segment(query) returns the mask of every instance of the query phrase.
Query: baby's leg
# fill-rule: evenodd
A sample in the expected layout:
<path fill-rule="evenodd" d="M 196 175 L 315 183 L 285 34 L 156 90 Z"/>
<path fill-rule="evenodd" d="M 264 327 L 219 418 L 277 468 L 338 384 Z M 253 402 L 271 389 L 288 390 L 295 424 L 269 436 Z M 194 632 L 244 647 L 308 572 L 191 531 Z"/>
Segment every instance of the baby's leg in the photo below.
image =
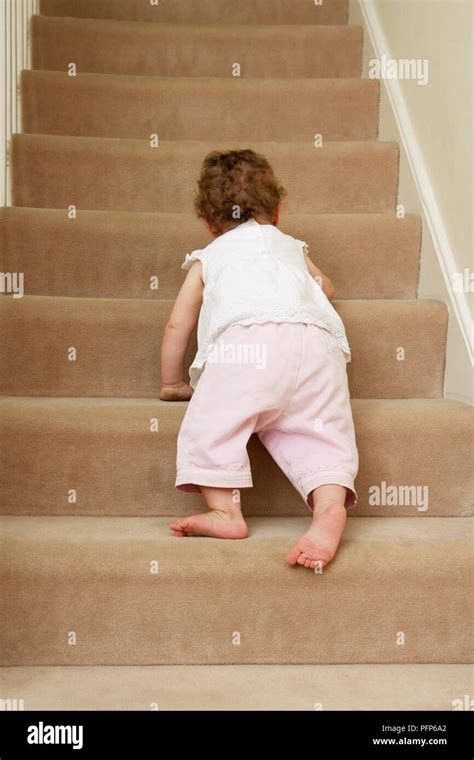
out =
<path fill-rule="evenodd" d="M 169 526 L 176 537 L 195 536 L 206 536 L 215 538 L 236 539 L 246 538 L 248 534 L 248 529 L 242 514 L 240 500 L 240 491 L 236 489 L 199 486 L 210 512 L 190 516 L 177 520 Z"/>
<path fill-rule="evenodd" d="M 308 530 L 290 551 L 287 556 L 287 564 L 292 565 L 299 564 L 312 569 L 322 567 L 334 558 L 344 529 L 347 514 L 345 506 L 346 490 L 343 486 L 329 484 L 318 487 L 312 493 L 314 511 L 312 522 Z"/>

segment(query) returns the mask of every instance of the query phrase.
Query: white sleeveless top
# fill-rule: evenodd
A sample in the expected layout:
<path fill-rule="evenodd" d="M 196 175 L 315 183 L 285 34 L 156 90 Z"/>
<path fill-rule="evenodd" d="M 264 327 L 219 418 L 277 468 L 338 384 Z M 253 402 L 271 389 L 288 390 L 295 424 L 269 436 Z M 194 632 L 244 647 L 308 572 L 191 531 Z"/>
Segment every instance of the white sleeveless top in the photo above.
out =
<path fill-rule="evenodd" d="M 252 219 L 221 235 L 203 249 L 187 254 L 181 268 L 189 269 L 195 261 L 201 260 L 204 286 L 203 300 L 198 323 L 198 350 L 190 369 L 190 385 L 194 388 L 204 368 L 207 359 L 221 333 L 230 325 L 275 322 L 300 322 L 317 325 L 329 331 L 337 341 L 348 363 L 351 357 L 343 322 L 318 284 L 308 271 L 304 256 L 307 249 L 306 243 L 281 232 L 276 226 L 269 224 L 262 225 Z"/>

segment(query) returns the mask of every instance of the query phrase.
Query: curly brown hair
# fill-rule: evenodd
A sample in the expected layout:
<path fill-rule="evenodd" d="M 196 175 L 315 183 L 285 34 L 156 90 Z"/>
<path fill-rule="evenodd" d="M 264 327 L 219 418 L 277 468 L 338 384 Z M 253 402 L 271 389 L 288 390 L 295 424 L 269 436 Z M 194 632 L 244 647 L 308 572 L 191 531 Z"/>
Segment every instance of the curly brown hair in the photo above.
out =
<path fill-rule="evenodd" d="M 265 157 L 248 148 L 243 150 L 213 151 L 206 156 L 202 165 L 194 207 L 199 218 L 203 219 L 219 234 L 252 218 L 265 219 L 272 223 L 279 204 L 287 192 L 279 183 L 270 164 Z"/>

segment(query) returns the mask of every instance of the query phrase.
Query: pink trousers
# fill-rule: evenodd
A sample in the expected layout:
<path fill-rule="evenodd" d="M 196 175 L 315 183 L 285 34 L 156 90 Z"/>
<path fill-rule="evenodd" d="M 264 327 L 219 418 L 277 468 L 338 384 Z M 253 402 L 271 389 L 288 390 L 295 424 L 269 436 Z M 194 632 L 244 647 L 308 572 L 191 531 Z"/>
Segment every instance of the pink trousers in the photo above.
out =
<path fill-rule="evenodd" d="M 263 324 L 234 324 L 222 333 L 208 359 L 189 404 L 178 436 L 176 488 L 187 491 L 199 491 L 200 485 L 238 489 L 253 486 L 246 445 L 251 435 L 256 434 L 312 511 L 312 490 L 329 483 L 346 487 L 346 508 L 353 506 L 358 499 L 353 484 L 359 467 L 344 354 L 331 334 L 322 328 L 304 323 L 267 322 Z"/>

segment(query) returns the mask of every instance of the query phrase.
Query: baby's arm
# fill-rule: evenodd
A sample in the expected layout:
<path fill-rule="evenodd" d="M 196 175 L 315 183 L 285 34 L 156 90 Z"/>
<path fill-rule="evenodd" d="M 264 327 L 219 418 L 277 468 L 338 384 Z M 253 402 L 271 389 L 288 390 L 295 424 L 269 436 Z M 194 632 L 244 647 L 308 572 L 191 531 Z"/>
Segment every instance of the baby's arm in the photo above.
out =
<path fill-rule="evenodd" d="M 202 302 L 203 294 L 202 266 L 200 261 L 196 261 L 189 270 L 186 278 L 180 290 L 164 331 L 161 352 L 161 384 L 160 399 L 165 401 L 186 400 L 192 396 L 193 391 L 184 378 L 184 361 L 190 337 L 197 323 Z"/>
<path fill-rule="evenodd" d="M 308 253 L 305 253 L 305 259 L 308 269 L 308 270 L 313 278 L 317 279 L 318 283 L 330 302 L 333 299 L 335 291 L 334 292 L 334 287 L 330 279 L 325 275 L 317 268 L 309 257 Z"/>

